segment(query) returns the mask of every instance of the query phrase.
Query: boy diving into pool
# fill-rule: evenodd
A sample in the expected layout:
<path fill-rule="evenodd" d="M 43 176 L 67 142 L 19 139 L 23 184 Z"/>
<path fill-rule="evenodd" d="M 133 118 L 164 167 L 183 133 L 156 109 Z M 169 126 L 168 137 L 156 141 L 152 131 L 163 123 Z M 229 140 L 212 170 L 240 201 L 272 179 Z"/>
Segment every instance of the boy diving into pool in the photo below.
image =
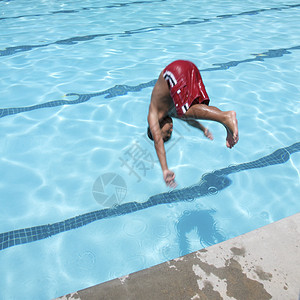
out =
<path fill-rule="evenodd" d="M 173 124 L 171 116 L 187 122 L 190 125 L 203 131 L 204 135 L 210 139 L 214 139 L 212 135 L 197 119 L 217 121 L 222 124 L 225 128 L 227 132 L 226 144 L 228 148 L 232 148 L 238 141 L 238 125 L 235 111 L 222 111 L 215 107 L 209 105 L 210 100 L 205 89 L 199 70 L 192 62 L 181 60 L 177 60 L 168 65 L 161 73 L 153 89 L 149 108 L 148 119 L 148 137 L 154 141 L 155 149 L 161 166 L 165 183 L 172 188 L 176 187 L 175 174 L 168 168 L 164 143 L 170 139 L 173 129 Z"/>

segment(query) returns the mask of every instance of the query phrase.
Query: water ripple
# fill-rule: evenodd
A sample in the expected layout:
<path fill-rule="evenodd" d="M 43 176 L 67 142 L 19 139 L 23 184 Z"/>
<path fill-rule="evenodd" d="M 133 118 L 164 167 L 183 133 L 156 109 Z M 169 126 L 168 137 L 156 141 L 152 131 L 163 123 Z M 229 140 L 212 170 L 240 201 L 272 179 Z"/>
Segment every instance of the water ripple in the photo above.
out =
<path fill-rule="evenodd" d="M 100 37 L 125 36 L 130 36 L 134 34 L 144 33 L 149 32 L 160 30 L 167 28 L 179 26 L 194 25 L 210 22 L 220 19 L 226 19 L 240 16 L 249 15 L 255 15 L 267 11 L 279 11 L 297 7 L 299 8 L 300 4 L 296 4 L 294 5 L 288 5 L 281 7 L 273 8 L 261 9 L 234 14 L 220 15 L 210 19 L 190 18 L 189 20 L 178 23 L 168 24 L 159 24 L 155 26 L 140 28 L 131 30 L 127 30 L 123 32 L 113 33 L 102 33 L 82 36 L 78 36 L 60 40 L 50 43 L 43 44 L 39 45 L 23 45 L 5 48 L 4 50 L 0 50 L 0 57 L 3 56 L 13 55 L 18 53 L 32 50 L 37 48 L 46 47 L 57 44 L 60 45 L 73 45 L 78 43 L 95 39 Z"/>
<path fill-rule="evenodd" d="M 82 103 L 88 101 L 93 98 L 98 96 L 105 95 L 105 98 L 111 98 L 125 95 L 129 92 L 138 92 L 146 88 L 155 86 L 156 80 L 151 80 L 151 81 L 134 86 L 124 85 L 116 85 L 113 87 L 106 90 L 94 93 L 81 94 L 75 93 L 68 93 L 65 97 L 75 97 L 70 100 L 57 100 L 49 101 L 45 103 L 25 107 L 5 108 L 0 109 L 0 118 L 7 116 L 12 115 L 43 108 L 60 106 L 65 105 L 69 105 Z M 274 49 L 258 54 L 251 54 L 255 57 L 249 59 L 239 60 L 222 63 L 216 63 L 212 65 L 216 67 L 202 69 L 199 71 L 204 72 L 208 72 L 213 71 L 226 70 L 230 68 L 238 66 L 239 64 L 252 62 L 259 61 L 263 61 L 269 58 L 276 58 L 281 57 L 286 54 L 291 54 L 292 50 L 300 50 L 300 45 L 295 47 L 286 48 Z"/>
<path fill-rule="evenodd" d="M 48 16 L 58 14 L 71 14 L 78 13 L 82 11 L 92 10 L 107 9 L 126 7 L 138 4 L 138 5 L 151 4 L 151 3 L 164 2 L 168 0 L 158 0 L 156 1 L 138 1 L 123 3 L 118 3 L 110 5 L 95 7 L 83 7 L 79 9 L 73 9 L 65 10 L 53 11 L 48 13 L 38 14 L 32 14 L 22 15 L 11 17 L 4 17 L 0 18 L 0 20 L 16 19 L 28 17 L 33 17 Z"/>
<path fill-rule="evenodd" d="M 208 173 L 203 175 L 199 183 L 192 186 L 177 190 L 152 196 L 145 203 L 131 202 L 125 203 L 111 208 L 94 211 L 65 220 L 60 222 L 7 232 L 0 234 L 0 250 L 11 247 L 16 245 L 28 243 L 47 238 L 60 233 L 81 227 L 98 220 L 125 215 L 131 213 L 159 205 L 184 201 L 190 201 L 200 197 L 204 197 L 210 195 L 210 190 L 212 187 L 219 192 L 231 185 L 231 180 L 227 175 L 251 169 L 260 168 L 280 164 L 287 162 L 292 154 L 300 151 L 300 141 L 290 146 L 278 149 L 271 154 L 254 161 L 231 166 Z M 127 228 L 127 234 L 136 234 L 133 228 Z M 146 228 L 142 228 L 143 232 Z"/>

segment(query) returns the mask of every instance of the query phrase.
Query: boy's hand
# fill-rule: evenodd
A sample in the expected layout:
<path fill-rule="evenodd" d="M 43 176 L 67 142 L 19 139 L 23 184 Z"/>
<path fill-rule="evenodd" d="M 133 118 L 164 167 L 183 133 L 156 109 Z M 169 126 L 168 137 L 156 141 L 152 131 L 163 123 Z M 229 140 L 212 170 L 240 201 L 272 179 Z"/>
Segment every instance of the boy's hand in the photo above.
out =
<path fill-rule="evenodd" d="M 203 131 L 204 135 L 211 140 L 213 140 L 214 139 L 212 134 L 206 127 Z"/>
<path fill-rule="evenodd" d="M 172 188 L 175 188 L 177 185 L 175 181 L 175 176 L 174 172 L 171 171 L 167 169 L 168 170 L 163 171 L 163 177 L 166 184 L 168 186 Z"/>

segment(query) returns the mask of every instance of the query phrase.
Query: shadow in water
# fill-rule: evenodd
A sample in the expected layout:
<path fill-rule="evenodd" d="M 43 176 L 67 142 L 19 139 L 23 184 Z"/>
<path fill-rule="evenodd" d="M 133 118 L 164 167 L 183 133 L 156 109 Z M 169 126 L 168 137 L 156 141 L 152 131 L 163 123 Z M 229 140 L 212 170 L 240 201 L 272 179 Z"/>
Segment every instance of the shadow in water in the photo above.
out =
<path fill-rule="evenodd" d="M 91 212 L 68 219 L 60 222 L 7 232 L 0 234 L 0 250 L 20 244 L 23 244 L 47 238 L 54 235 L 73 229 L 78 228 L 98 220 L 119 216 L 145 209 L 162 204 L 174 203 L 184 201 L 192 201 L 197 198 L 215 194 L 230 186 L 231 180 L 228 175 L 250 169 L 261 168 L 284 163 L 290 159 L 290 155 L 300 151 L 300 141 L 290 146 L 279 149 L 272 153 L 257 160 L 228 167 L 208 173 L 203 175 L 199 183 L 192 186 L 177 190 L 152 196 L 144 203 L 132 202 L 126 203 L 110 208 Z"/>
<path fill-rule="evenodd" d="M 177 225 L 177 232 L 179 241 L 180 255 L 182 256 L 187 254 L 191 252 L 190 245 L 188 239 L 187 234 L 195 230 L 198 237 L 199 237 L 201 245 L 204 247 L 216 244 L 225 240 L 225 238 L 217 228 L 216 223 L 213 216 L 214 210 L 195 210 L 193 211 L 186 211 L 179 219 Z"/>

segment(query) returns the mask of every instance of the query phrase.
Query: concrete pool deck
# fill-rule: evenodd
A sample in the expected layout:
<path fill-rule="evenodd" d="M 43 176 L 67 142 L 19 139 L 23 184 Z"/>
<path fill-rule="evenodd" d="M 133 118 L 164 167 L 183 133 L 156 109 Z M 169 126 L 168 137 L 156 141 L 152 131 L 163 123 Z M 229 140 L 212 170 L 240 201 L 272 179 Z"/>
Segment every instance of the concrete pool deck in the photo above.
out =
<path fill-rule="evenodd" d="M 56 299 L 65 300 L 77 299 L 84 300 L 162 300 L 169 299 L 176 300 L 219 299 L 258 300 L 273 299 L 300 300 L 300 213 L 294 215 L 240 236 L 181 257 L 123 277 L 119 278 L 61 297 Z"/>

